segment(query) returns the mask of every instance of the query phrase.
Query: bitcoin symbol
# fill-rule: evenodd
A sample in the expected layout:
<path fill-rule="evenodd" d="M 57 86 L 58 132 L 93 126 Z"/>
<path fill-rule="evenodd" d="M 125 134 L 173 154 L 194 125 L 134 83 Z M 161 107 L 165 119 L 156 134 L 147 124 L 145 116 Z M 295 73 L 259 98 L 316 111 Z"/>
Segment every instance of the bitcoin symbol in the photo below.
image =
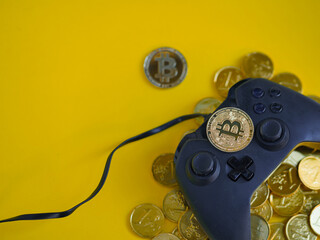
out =
<path fill-rule="evenodd" d="M 155 74 L 155 77 L 159 79 L 161 83 L 169 83 L 171 78 L 177 76 L 178 72 L 177 68 L 176 67 L 176 60 L 173 58 L 169 57 L 169 54 L 167 53 L 160 53 L 160 57 L 155 58 L 155 59 L 158 63 L 158 73 Z"/>
<path fill-rule="evenodd" d="M 238 138 L 243 136 L 239 134 L 244 132 L 245 131 L 241 130 L 241 124 L 237 121 L 232 122 L 232 124 L 229 120 L 225 120 L 222 124 L 216 124 L 222 128 L 217 128 L 215 129 L 220 131 L 219 136 L 221 136 L 223 134 L 229 135 L 235 137 L 236 142 Z"/>

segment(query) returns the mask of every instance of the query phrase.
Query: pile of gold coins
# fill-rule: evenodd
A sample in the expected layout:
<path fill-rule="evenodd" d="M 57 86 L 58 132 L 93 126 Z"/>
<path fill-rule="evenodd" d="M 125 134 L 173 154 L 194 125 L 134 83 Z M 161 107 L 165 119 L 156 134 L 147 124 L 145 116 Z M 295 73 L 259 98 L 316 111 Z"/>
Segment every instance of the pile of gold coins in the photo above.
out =
<path fill-rule="evenodd" d="M 251 240 L 315 240 L 320 238 L 320 155 L 315 149 L 300 147 L 290 153 L 282 163 L 263 184 L 256 189 L 251 199 Z M 208 238 L 198 222 L 192 211 L 188 206 L 182 193 L 178 188 L 175 176 L 174 153 L 165 153 L 156 158 L 152 167 L 152 172 L 155 180 L 161 184 L 173 188 L 165 197 L 161 208 L 153 204 L 148 203 L 142 204 L 134 208 L 130 217 L 130 224 L 134 232 L 142 237 L 157 240 L 207 240 Z M 302 84 L 298 77 L 291 73 L 280 73 L 273 76 L 274 68 L 272 61 L 266 54 L 254 52 L 244 56 L 241 67 L 230 66 L 222 68 L 216 72 L 214 80 L 215 87 L 222 98 L 226 98 L 230 88 L 239 81 L 246 78 L 265 78 L 302 93 Z M 217 98 L 207 97 L 198 102 L 195 106 L 194 113 L 210 114 L 222 103 Z M 178 224 L 171 232 L 164 232 L 165 219 Z M 160 61 L 164 57 L 168 58 L 169 54 L 157 56 L 153 51 L 156 61 Z M 320 97 L 310 95 L 309 97 L 320 103 Z M 203 118 L 196 118 L 197 125 L 203 124 Z M 185 135 L 196 130 L 186 131 Z M 168 85 L 159 87 L 172 87 Z M 186 63 L 184 73 L 186 75 Z"/>

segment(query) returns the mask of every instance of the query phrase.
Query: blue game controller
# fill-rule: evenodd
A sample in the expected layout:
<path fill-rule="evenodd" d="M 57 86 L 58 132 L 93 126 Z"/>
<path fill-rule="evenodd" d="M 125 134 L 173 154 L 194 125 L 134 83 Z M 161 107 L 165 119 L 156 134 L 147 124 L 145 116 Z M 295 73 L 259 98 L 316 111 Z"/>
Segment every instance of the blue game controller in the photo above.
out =
<path fill-rule="evenodd" d="M 259 185 L 264 182 L 290 152 L 299 145 L 314 145 L 320 142 L 320 105 L 309 98 L 290 89 L 265 79 L 246 79 L 239 82 L 230 89 L 227 99 L 220 105 L 218 109 L 207 117 L 202 125 L 193 133 L 186 135 L 179 144 L 175 154 L 176 177 L 188 203 L 198 220 L 210 239 L 219 240 L 251 240 L 250 209 L 250 198 Z"/>

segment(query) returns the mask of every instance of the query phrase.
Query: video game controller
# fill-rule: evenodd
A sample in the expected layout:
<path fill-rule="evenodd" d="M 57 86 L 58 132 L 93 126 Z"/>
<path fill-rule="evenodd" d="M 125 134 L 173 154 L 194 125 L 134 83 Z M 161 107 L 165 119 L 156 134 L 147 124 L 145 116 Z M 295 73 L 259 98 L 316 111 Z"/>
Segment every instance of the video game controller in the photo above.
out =
<path fill-rule="evenodd" d="M 176 177 L 180 187 L 188 203 L 198 220 L 210 239 L 219 240 L 251 240 L 250 209 L 250 199 L 256 188 L 267 179 L 289 153 L 300 144 L 307 145 L 312 145 L 320 142 L 320 105 L 306 96 L 280 85 L 265 79 L 246 79 L 237 83 L 230 89 L 227 99 L 220 105 L 218 109 L 207 117 L 202 125 L 193 133 L 186 135 L 179 144 L 175 154 Z"/>

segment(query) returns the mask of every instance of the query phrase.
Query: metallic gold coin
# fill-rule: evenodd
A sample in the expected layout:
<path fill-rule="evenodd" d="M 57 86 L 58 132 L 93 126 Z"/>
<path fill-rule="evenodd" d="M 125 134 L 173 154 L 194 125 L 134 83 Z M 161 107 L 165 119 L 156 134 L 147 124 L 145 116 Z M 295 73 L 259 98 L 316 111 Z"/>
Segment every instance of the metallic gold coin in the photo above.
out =
<path fill-rule="evenodd" d="M 276 75 L 270 80 L 272 81 L 289 88 L 293 90 L 301 93 L 302 91 L 302 85 L 300 79 L 295 75 L 291 73 L 280 73 Z"/>
<path fill-rule="evenodd" d="M 313 190 L 317 190 L 320 189 L 320 159 L 316 157 L 311 156 L 304 158 L 300 163 L 298 168 L 299 176 L 302 183 L 309 188 Z"/>
<path fill-rule="evenodd" d="M 267 240 L 270 234 L 270 227 L 266 220 L 260 216 L 252 214 L 251 215 L 251 239 L 254 240 Z"/>
<path fill-rule="evenodd" d="M 269 197 L 270 191 L 266 184 L 267 183 L 263 183 L 256 189 L 251 198 L 251 208 L 255 208 L 261 206 L 266 202 Z"/>
<path fill-rule="evenodd" d="M 282 163 L 269 178 L 267 182 L 270 189 L 273 193 L 278 195 L 281 196 L 288 196 L 296 192 L 299 187 L 301 183 L 298 176 L 297 169 L 293 166 L 289 164 L 285 163 Z"/>
<path fill-rule="evenodd" d="M 257 52 L 253 52 L 245 56 L 242 63 L 242 69 L 247 77 L 252 78 L 264 78 L 268 79 L 272 77 L 274 69 L 273 64 L 270 58 L 266 55 L 262 53 Z"/>
<path fill-rule="evenodd" d="M 159 48 L 150 53 L 145 59 L 144 64 L 144 70 L 148 80 L 154 85 L 161 88 L 170 88 L 175 86 L 181 83 L 185 79 L 187 72 L 187 63 L 183 55 L 178 51 L 172 48 L 165 47 L 163 48 Z"/>
<path fill-rule="evenodd" d="M 305 197 L 301 191 L 300 189 L 291 195 L 282 197 L 275 195 L 272 193 L 270 196 L 270 202 L 274 210 L 278 215 L 283 216 L 292 216 L 297 213 L 300 212 L 303 206 L 305 201 Z"/>
<path fill-rule="evenodd" d="M 183 240 L 183 238 L 178 229 L 178 227 L 176 227 L 172 232 L 172 234 L 176 236 L 180 239 Z"/>
<path fill-rule="evenodd" d="M 283 223 L 271 223 L 270 226 L 271 231 L 270 238 L 268 239 L 273 240 L 285 240 L 287 239 L 285 233 L 285 228 Z"/>
<path fill-rule="evenodd" d="M 187 204 L 181 191 L 176 189 L 171 191 L 165 196 L 163 203 L 163 211 L 165 216 L 170 220 L 177 223 L 183 213 L 187 210 Z"/>
<path fill-rule="evenodd" d="M 269 221 L 271 218 L 273 214 L 273 210 L 269 202 L 270 201 L 266 201 L 263 205 L 260 206 L 255 208 L 251 208 L 250 211 L 251 214 L 255 214 L 260 216 L 264 218 L 267 221 Z"/>
<path fill-rule="evenodd" d="M 310 215 L 310 223 L 311 227 L 316 234 L 320 235 L 320 205 L 317 205 L 312 211 Z"/>
<path fill-rule="evenodd" d="M 165 219 L 161 209 L 156 206 L 152 204 L 142 204 L 137 206 L 132 212 L 130 218 L 130 224 L 134 232 L 138 234 L 140 236 L 146 238 L 151 238 L 155 236 L 160 233 L 163 227 Z"/>
<path fill-rule="evenodd" d="M 207 239 L 207 235 L 206 234 L 201 227 L 198 221 L 191 210 L 188 210 L 183 214 L 179 220 L 178 227 L 181 236 L 187 240 L 203 240 Z"/>
<path fill-rule="evenodd" d="M 286 226 L 286 235 L 289 240 L 316 240 L 317 236 L 312 232 L 312 230 L 309 225 L 308 220 L 308 216 L 303 214 L 298 214 L 300 215 L 293 216 L 288 222 Z"/>
<path fill-rule="evenodd" d="M 180 240 L 178 237 L 172 234 L 168 233 L 162 233 L 158 235 L 151 240 Z"/>
<path fill-rule="evenodd" d="M 177 184 L 176 180 L 174 162 L 174 154 L 170 153 L 166 153 L 168 154 L 163 154 L 157 157 L 154 161 L 152 168 L 153 175 L 156 181 L 166 186 L 174 186 Z"/>
<path fill-rule="evenodd" d="M 309 95 L 307 96 L 318 103 L 320 103 L 320 97 L 313 95 Z"/>
<path fill-rule="evenodd" d="M 244 79 L 244 76 L 242 72 L 239 68 L 230 66 L 229 66 L 219 69 L 215 75 L 214 82 L 218 92 L 222 97 L 227 97 L 229 90 L 233 85 L 243 79 Z"/>
<path fill-rule="evenodd" d="M 216 109 L 221 103 L 220 101 L 214 98 L 205 98 L 201 100 L 196 104 L 194 111 L 194 113 L 209 114 L 215 111 Z M 200 125 L 204 122 L 204 118 L 203 117 L 199 117 L 195 119 L 195 120 L 198 125 Z"/>
<path fill-rule="evenodd" d="M 314 191 L 314 190 L 312 191 L 303 191 L 303 193 L 305 196 L 305 202 L 303 207 L 301 211 L 301 213 L 308 215 L 309 215 L 314 207 L 320 204 L 320 193 L 318 191 Z"/>
<path fill-rule="evenodd" d="M 254 131 L 254 126 L 252 121 L 249 115 L 242 110 L 238 108 L 231 107 L 227 107 L 219 110 L 212 114 L 208 121 L 206 130 L 207 136 L 212 145 L 218 149 L 224 152 L 236 152 L 241 150 L 248 146 L 251 141 L 253 137 Z"/>
<path fill-rule="evenodd" d="M 305 156 L 305 155 L 298 151 L 295 150 L 293 151 L 284 159 L 283 163 L 287 163 L 292 165 L 293 166 L 297 167 L 300 162 Z"/>

